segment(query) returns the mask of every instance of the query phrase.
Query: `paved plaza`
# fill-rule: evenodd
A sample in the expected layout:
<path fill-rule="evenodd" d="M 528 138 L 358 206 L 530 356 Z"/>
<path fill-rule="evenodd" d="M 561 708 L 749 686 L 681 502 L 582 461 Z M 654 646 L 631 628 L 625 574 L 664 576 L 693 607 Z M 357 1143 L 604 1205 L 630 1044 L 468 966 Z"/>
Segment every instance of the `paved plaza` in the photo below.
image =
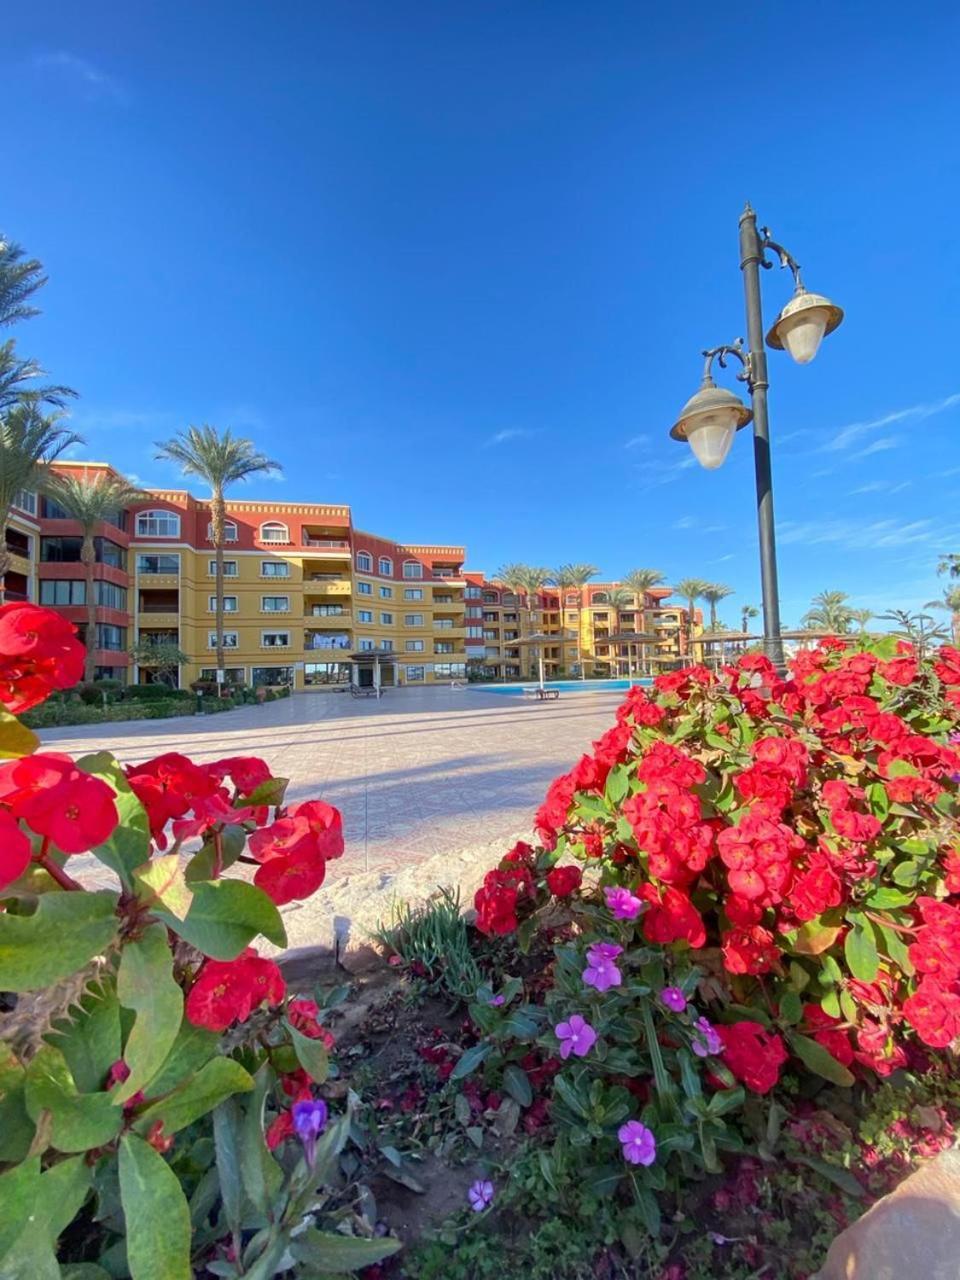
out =
<path fill-rule="evenodd" d="M 209 717 L 74 727 L 41 732 L 44 749 L 76 753 L 111 748 L 123 763 L 138 762 L 165 751 L 182 751 L 199 762 L 240 754 L 263 756 L 275 774 L 290 778 L 289 801 L 320 797 L 340 809 L 345 824 L 346 854 L 328 868 L 327 889 L 334 889 L 339 877 L 388 889 L 399 873 L 428 861 L 442 869 L 443 857 L 498 843 L 527 830 L 549 782 L 568 767 L 612 723 L 622 692 L 569 692 L 556 701 L 541 703 L 475 689 L 434 688 L 389 690 L 380 702 L 336 693 L 305 695 Z M 487 867 L 494 860 L 491 850 L 483 851 Z"/>

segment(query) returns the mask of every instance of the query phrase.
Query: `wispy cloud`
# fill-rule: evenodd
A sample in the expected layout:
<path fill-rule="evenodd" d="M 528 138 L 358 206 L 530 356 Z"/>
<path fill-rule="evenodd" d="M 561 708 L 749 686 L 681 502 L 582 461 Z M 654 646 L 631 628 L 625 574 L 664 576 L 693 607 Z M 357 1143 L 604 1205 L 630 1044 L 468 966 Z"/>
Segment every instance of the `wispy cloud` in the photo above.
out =
<path fill-rule="evenodd" d="M 509 442 L 513 440 L 528 438 L 538 433 L 528 429 L 516 428 L 500 430 L 486 439 L 483 443 L 483 448 L 495 447 Z"/>
<path fill-rule="evenodd" d="M 71 83 L 80 89 L 87 100 L 101 99 L 122 103 L 128 101 L 128 93 L 119 81 L 85 58 L 65 50 L 59 50 L 39 54 L 33 60 L 34 69 L 46 71 L 51 69 L 60 74 L 62 79 Z"/>
<path fill-rule="evenodd" d="M 877 453 L 888 451 L 897 447 L 904 442 L 904 438 L 896 436 L 888 436 L 876 440 L 857 452 L 856 457 L 861 459 Z"/>
<path fill-rule="evenodd" d="M 652 438 L 649 434 L 638 434 L 625 442 L 624 449 L 632 449 L 648 447 L 651 442 Z"/>
<path fill-rule="evenodd" d="M 672 528 L 676 530 L 683 530 L 695 527 L 696 521 L 694 517 L 690 516 L 685 516 L 673 522 Z"/>
<path fill-rule="evenodd" d="M 179 415 L 169 410 L 142 410 L 123 407 L 101 408 L 83 406 L 72 410 L 69 415 L 71 427 L 81 432 L 102 430 L 153 431 L 177 430 L 183 423 Z"/>
<path fill-rule="evenodd" d="M 837 545 L 849 550 L 890 548 L 943 541 L 943 529 L 930 519 L 900 522 L 890 519 L 868 523 L 852 520 L 839 520 L 795 522 L 786 522 L 778 528 L 778 539 L 782 544 L 823 545 Z"/>
<path fill-rule="evenodd" d="M 912 482 L 908 480 L 895 483 L 890 480 L 873 480 L 851 491 L 856 495 L 884 492 L 893 495 L 910 487 Z"/>
<path fill-rule="evenodd" d="M 913 405 L 907 408 L 890 412 L 874 419 L 849 424 L 831 435 L 830 439 L 821 447 L 824 452 L 834 452 L 848 449 L 864 437 L 893 424 L 909 420 L 920 421 L 936 415 L 960 405 L 960 393 L 954 393 L 938 401 Z"/>

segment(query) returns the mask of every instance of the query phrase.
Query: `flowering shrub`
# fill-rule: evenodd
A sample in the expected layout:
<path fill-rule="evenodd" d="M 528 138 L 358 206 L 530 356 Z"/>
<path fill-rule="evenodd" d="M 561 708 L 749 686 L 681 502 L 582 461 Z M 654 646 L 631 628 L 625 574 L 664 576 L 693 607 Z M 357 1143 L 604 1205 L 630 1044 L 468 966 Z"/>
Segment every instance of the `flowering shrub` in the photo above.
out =
<path fill-rule="evenodd" d="M 333 1236 L 317 1228 L 351 1120 L 349 1111 L 333 1119 L 317 1090 L 332 1071 L 323 1011 L 311 1000 L 288 1000 L 281 970 L 250 945 L 260 936 L 281 947 L 287 939 L 277 906 L 310 896 L 323 881 L 326 862 L 344 852 L 340 814 L 319 800 L 284 808 L 285 782 L 256 757 L 233 757 L 201 765 L 176 752 L 125 769 L 107 752 L 72 758 L 38 750 L 36 738 L 13 716 L 80 679 L 85 655 L 72 626 L 50 610 L 10 603 L 0 611 L 0 990 L 18 995 L 0 1047 L 0 1227 L 0 1271 L 12 1275 L 59 1274 L 54 1252 L 64 1231 L 78 1251 L 69 1261 L 103 1264 L 114 1275 L 186 1277 L 212 1264 L 219 1276 L 271 1276 L 301 1262 L 310 1272 L 351 1271 L 389 1255 L 399 1243 L 353 1236 L 341 1216 Z M 72 871 L 71 859 L 89 854 L 115 873 L 117 889 L 86 890 Z M 256 868 L 252 882 L 223 874 L 242 861 Z"/>
<path fill-rule="evenodd" d="M 960 653 L 947 646 L 930 662 L 919 661 L 908 644 L 891 639 L 856 647 L 832 641 L 797 656 L 783 681 L 764 657 L 749 657 L 715 675 L 701 666 L 657 677 L 654 689 L 631 688 L 611 727 L 571 771 L 553 782 L 535 818 L 540 847 L 518 844 L 487 876 L 476 896 L 477 926 L 491 936 L 517 933 L 525 946 L 540 922 L 556 923 L 558 899 L 564 899 L 574 933 L 557 951 L 552 990 L 545 997 L 555 1048 L 566 1064 L 553 1080 L 553 1114 L 561 1140 L 590 1145 L 600 1184 L 629 1176 L 645 1222 L 655 1217 L 647 1192 L 656 1188 L 668 1155 L 715 1168 L 715 1148 L 736 1141 L 714 1122 L 750 1093 L 767 1094 L 787 1067 L 851 1086 L 858 1071 L 884 1075 L 960 1038 L 960 751 Z M 578 893 L 564 873 L 571 858 L 596 876 Z"/>

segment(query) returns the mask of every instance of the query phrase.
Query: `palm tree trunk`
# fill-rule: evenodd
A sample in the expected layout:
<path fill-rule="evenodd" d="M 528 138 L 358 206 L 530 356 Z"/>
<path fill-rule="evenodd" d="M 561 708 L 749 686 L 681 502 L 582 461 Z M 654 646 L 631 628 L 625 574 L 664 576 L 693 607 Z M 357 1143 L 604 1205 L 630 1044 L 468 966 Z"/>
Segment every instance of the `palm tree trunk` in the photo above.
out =
<path fill-rule="evenodd" d="M 95 546 L 92 533 L 84 531 L 80 558 L 84 567 L 85 587 L 85 596 L 87 619 L 85 641 L 84 681 L 90 683 L 94 678 L 96 652 L 96 608 L 94 570 L 95 560 Z"/>
<path fill-rule="evenodd" d="M 222 489 L 214 488 L 211 498 L 211 524 L 215 553 L 215 590 L 216 666 L 218 672 L 224 669 L 225 662 L 223 637 L 224 623 L 224 546 L 225 524 L 225 505 Z M 218 685 L 218 694 L 222 691 Z"/>

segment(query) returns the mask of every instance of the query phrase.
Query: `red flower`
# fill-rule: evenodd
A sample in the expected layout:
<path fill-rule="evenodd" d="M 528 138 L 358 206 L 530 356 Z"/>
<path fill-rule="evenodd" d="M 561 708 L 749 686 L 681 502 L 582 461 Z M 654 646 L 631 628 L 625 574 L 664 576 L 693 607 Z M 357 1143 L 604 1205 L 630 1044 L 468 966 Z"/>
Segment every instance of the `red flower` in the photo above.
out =
<path fill-rule="evenodd" d="M 14 815 L 26 822 L 34 832 L 49 839 L 62 853 L 77 853 L 87 851 L 104 842 L 118 825 L 119 817 L 115 803 L 115 792 L 107 783 L 80 770 L 66 756 L 37 754 L 18 761 L 11 772 L 11 782 L 20 789 L 10 802 Z"/>
<path fill-rule="evenodd" d="M 728 932 L 723 935 L 722 946 L 724 965 L 729 973 L 757 975 L 771 971 L 778 965 L 780 951 L 774 942 L 772 932 L 758 925 L 749 928 Z"/>
<path fill-rule="evenodd" d="M 306 820 L 312 835 L 315 853 L 327 860 L 334 860 L 342 855 L 345 847 L 341 814 L 339 810 L 323 801 L 311 800 L 292 806 L 287 812 L 290 817 Z"/>
<path fill-rule="evenodd" d="M 694 948 L 702 947 L 706 940 L 706 932 L 702 918 L 687 895 L 679 889 L 668 886 L 659 891 L 651 883 L 639 886 L 638 895 L 646 900 L 650 905 L 643 917 L 643 931 L 647 941 L 667 944 L 677 941 L 686 941 Z"/>
<path fill-rule="evenodd" d="M 567 897 L 580 887 L 582 879 L 582 872 L 578 867 L 568 866 L 554 868 L 546 874 L 546 883 L 549 891 L 557 897 Z"/>
<path fill-rule="evenodd" d="M 941 985 L 935 978 L 924 976 L 913 994 L 904 1001 L 903 1008 L 904 1015 L 923 1042 L 933 1048 L 944 1049 L 960 1036 L 960 993 L 955 989 Z"/>
<path fill-rule="evenodd" d="M 268 1149 L 272 1151 L 288 1139 L 294 1135 L 292 1108 L 283 1111 L 270 1123 L 265 1135 L 265 1139 Z"/>
<path fill-rule="evenodd" d="M 248 796 L 259 786 L 273 777 L 267 764 L 261 758 L 237 756 L 223 759 L 207 766 L 208 771 L 220 782 L 226 775 L 231 778 L 240 796 Z"/>
<path fill-rule="evenodd" d="M 843 888 L 839 879 L 832 869 L 824 862 L 816 861 L 795 881 L 790 890 L 788 906 L 791 913 L 799 922 L 806 922 L 815 918 L 831 907 L 839 905 L 843 898 Z"/>
<path fill-rule="evenodd" d="M 224 962 L 206 959 L 187 997 L 185 1008 L 187 1018 L 194 1025 L 222 1033 L 235 1021 L 245 1021 L 263 1002 L 273 1006 L 284 1000 L 285 984 L 279 968 L 273 961 L 259 957 L 254 948 L 248 948 L 233 961 Z"/>
<path fill-rule="evenodd" d="M 482 886 L 476 891 L 474 903 L 477 914 L 476 924 L 478 929 L 487 936 L 501 936 L 514 932 L 518 924 L 516 913 L 517 891 L 514 887 L 504 884 L 500 878 L 501 874 L 497 869 L 487 873 Z"/>
<path fill-rule="evenodd" d="M 125 771 L 130 786 L 147 812 L 151 833 L 159 848 L 166 848 L 165 829 L 169 820 L 182 817 L 192 809 L 196 802 L 212 796 L 218 789 L 218 778 L 179 753 L 172 752 L 163 754 L 140 765 L 128 767 Z"/>
<path fill-rule="evenodd" d="M 805 1027 L 817 1042 L 842 1064 L 849 1067 L 854 1062 L 854 1051 L 847 1031 L 835 1029 L 840 1025 L 841 1020 L 827 1014 L 819 1004 L 810 1003 L 803 1005 Z"/>
<path fill-rule="evenodd" d="M 789 1056 L 780 1035 L 766 1031 L 760 1024 L 750 1021 L 742 1021 L 728 1025 L 717 1025 L 715 1029 L 723 1042 L 722 1059 L 734 1076 L 754 1092 L 764 1094 L 774 1087 L 779 1079 L 780 1068 Z"/>
<path fill-rule="evenodd" d="M 292 1026 L 302 1034 L 311 1039 L 320 1040 L 327 1049 L 331 1049 L 335 1042 L 331 1033 L 318 1022 L 319 1008 L 314 1001 L 302 997 L 289 1002 L 287 1008 L 287 1017 Z"/>
<path fill-rule="evenodd" d="M 548 851 L 554 849 L 559 832 L 565 824 L 574 793 L 574 781 L 571 774 L 565 774 L 557 778 L 551 783 L 544 801 L 535 816 L 534 824 L 544 846 Z"/>
<path fill-rule="evenodd" d="M 30 841 L 8 810 L 0 808 L 0 890 L 4 889 L 19 878 L 26 870 L 30 862 L 32 850 Z"/>
<path fill-rule="evenodd" d="M 254 883 L 268 894 L 277 905 L 308 897 L 322 885 L 325 875 L 326 859 L 339 857 L 344 847 L 341 816 L 337 810 L 319 801 L 303 803 L 291 809 L 288 816 L 279 819 L 270 826 L 254 832 L 249 839 L 249 850 L 262 864 L 254 878 Z"/>
<path fill-rule="evenodd" d="M 69 688 L 82 678 L 86 649 L 76 640 L 76 627 L 55 612 L 32 604 L 13 602 L 0 606 L 0 702 L 16 715 L 44 701 L 52 691 Z"/>

